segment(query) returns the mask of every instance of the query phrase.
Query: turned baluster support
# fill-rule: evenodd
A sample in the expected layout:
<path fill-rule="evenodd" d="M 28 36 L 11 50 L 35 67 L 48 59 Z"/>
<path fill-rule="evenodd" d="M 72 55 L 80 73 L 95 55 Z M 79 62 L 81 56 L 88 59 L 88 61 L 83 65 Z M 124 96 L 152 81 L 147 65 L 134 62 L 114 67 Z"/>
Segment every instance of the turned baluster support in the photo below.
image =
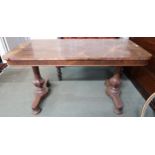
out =
<path fill-rule="evenodd" d="M 33 114 L 37 114 L 40 113 L 41 109 L 40 107 L 40 103 L 43 98 L 47 96 L 48 92 L 48 87 L 47 87 L 49 83 L 48 80 L 44 80 L 41 76 L 39 69 L 39 67 L 37 66 L 33 66 L 32 68 L 34 75 L 35 81 L 34 79 L 33 83 L 35 86 L 36 87 L 35 98 L 32 104 L 32 106 Z"/>
<path fill-rule="evenodd" d="M 118 114 L 122 114 L 123 112 L 123 103 L 120 98 L 120 94 L 121 78 L 121 67 L 116 67 L 115 73 L 114 73 L 113 77 L 107 80 L 106 83 L 107 88 L 106 89 L 106 93 L 113 101 L 115 107 L 114 112 Z"/>
<path fill-rule="evenodd" d="M 63 67 L 59 66 L 56 66 L 57 71 L 57 75 L 60 82 L 62 79 L 62 73 L 61 68 Z"/>

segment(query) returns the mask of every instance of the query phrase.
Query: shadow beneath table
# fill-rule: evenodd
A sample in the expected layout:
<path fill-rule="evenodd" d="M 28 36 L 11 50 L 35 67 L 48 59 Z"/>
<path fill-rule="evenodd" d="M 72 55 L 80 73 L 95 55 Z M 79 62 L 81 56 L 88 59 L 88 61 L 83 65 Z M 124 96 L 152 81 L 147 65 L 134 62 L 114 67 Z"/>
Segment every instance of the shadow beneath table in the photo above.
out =
<path fill-rule="evenodd" d="M 112 67 L 66 67 L 62 68 L 62 74 L 63 80 L 68 80 L 66 81 L 71 80 L 105 80 L 113 76 L 114 70 L 114 68 Z M 125 75 L 123 73 L 123 77 L 122 75 L 123 80 L 126 80 L 127 79 Z"/>

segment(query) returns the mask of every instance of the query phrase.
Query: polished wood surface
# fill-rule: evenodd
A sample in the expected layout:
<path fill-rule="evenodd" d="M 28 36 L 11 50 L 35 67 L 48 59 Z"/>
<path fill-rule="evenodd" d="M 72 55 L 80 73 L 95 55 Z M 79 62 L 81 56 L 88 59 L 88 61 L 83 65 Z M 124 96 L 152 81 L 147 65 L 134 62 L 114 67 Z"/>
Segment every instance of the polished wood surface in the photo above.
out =
<path fill-rule="evenodd" d="M 40 104 L 41 100 L 48 94 L 47 80 L 44 80 L 41 76 L 38 66 L 43 65 L 66 66 L 116 66 L 116 73 L 114 73 L 114 76 L 106 81 L 106 85 L 107 87 L 106 92 L 112 99 L 115 106 L 115 112 L 120 115 L 123 111 L 123 103 L 120 98 L 120 87 L 121 81 L 120 76 L 121 67 L 126 66 L 143 66 L 147 64 L 151 56 L 148 52 L 136 44 L 129 40 L 125 39 L 58 39 L 56 40 L 35 40 L 27 42 L 19 46 L 15 49 L 9 53 L 4 56 L 4 60 L 5 59 L 9 65 L 14 65 L 31 66 L 34 74 L 35 79 L 34 84 L 37 88 L 35 98 L 32 105 L 33 113 L 37 114 L 41 111 Z"/>
<path fill-rule="evenodd" d="M 151 56 L 148 52 L 131 41 L 126 39 L 70 39 L 58 39 L 54 40 L 35 40 L 27 42 L 21 45 L 9 53 L 4 56 L 4 58 L 8 63 L 10 65 L 28 65 L 30 66 L 35 65 L 40 65 L 73 66 L 110 66 L 141 66 L 146 65 Z"/>
<path fill-rule="evenodd" d="M 150 53 L 152 54 L 152 57 L 149 62 L 147 66 L 143 67 L 131 67 L 126 69 L 126 73 L 131 80 L 140 92 L 144 97 L 146 99 L 153 93 L 155 92 L 155 37 L 131 37 L 130 39 L 137 44 L 145 49 Z M 151 104 L 153 108 L 155 111 L 155 101 Z"/>
<path fill-rule="evenodd" d="M 117 39 L 120 37 L 58 37 L 58 39 Z M 63 78 L 62 73 L 62 68 L 64 68 L 64 66 L 56 66 L 57 72 L 57 76 L 60 82 Z"/>

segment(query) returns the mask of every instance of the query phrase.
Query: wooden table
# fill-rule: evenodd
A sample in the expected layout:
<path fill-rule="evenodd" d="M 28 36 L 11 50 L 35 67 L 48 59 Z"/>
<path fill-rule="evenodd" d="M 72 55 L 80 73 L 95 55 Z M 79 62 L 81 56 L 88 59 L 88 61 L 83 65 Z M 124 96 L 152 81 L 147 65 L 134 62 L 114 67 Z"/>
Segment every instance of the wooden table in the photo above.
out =
<path fill-rule="evenodd" d="M 131 41 L 126 39 L 69 39 L 65 40 L 57 39 L 55 40 L 32 40 L 20 45 L 15 49 L 10 52 L 4 56 L 4 59 L 7 60 L 8 65 L 15 66 L 31 66 L 33 71 L 35 80 L 34 84 L 37 88 L 35 98 L 32 104 L 33 113 L 38 114 L 41 110 L 39 105 L 41 101 L 48 93 L 48 80 L 44 80 L 41 75 L 39 70 L 39 66 L 44 66 L 48 65 L 53 66 L 112 66 L 116 68 L 116 71 L 113 76 L 105 82 L 106 86 L 106 91 L 107 95 L 111 97 L 115 106 L 115 112 L 120 115 L 123 111 L 123 104 L 120 98 L 121 71 L 121 68 L 125 66 L 142 66 L 147 65 L 148 61 L 152 56 L 145 50 Z"/>

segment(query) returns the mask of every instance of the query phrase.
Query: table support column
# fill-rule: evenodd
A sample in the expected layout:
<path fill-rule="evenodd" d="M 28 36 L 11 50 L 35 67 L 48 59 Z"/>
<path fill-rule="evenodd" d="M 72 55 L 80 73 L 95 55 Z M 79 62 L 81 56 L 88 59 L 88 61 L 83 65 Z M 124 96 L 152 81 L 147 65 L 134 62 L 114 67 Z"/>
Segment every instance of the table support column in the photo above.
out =
<path fill-rule="evenodd" d="M 63 67 L 60 66 L 56 66 L 57 71 L 57 75 L 60 82 L 62 79 L 62 72 L 61 68 Z"/>
<path fill-rule="evenodd" d="M 112 77 L 106 81 L 106 86 L 107 86 L 106 90 L 106 94 L 112 99 L 115 107 L 114 112 L 118 114 L 122 114 L 123 112 L 123 103 L 120 98 L 120 93 L 121 77 L 121 67 L 116 67 L 115 73 L 114 73 L 113 77 Z"/>
<path fill-rule="evenodd" d="M 48 88 L 47 86 L 48 80 L 44 80 L 41 76 L 40 71 L 38 66 L 33 66 L 32 68 L 34 75 L 35 81 L 34 79 L 33 83 L 35 86 L 36 87 L 35 98 L 32 104 L 33 115 L 34 113 L 35 115 L 39 113 L 40 113 L 41 109 L 40 107 L 40 103 L 43 98 L 47 96 L 48 92 Z"/>

